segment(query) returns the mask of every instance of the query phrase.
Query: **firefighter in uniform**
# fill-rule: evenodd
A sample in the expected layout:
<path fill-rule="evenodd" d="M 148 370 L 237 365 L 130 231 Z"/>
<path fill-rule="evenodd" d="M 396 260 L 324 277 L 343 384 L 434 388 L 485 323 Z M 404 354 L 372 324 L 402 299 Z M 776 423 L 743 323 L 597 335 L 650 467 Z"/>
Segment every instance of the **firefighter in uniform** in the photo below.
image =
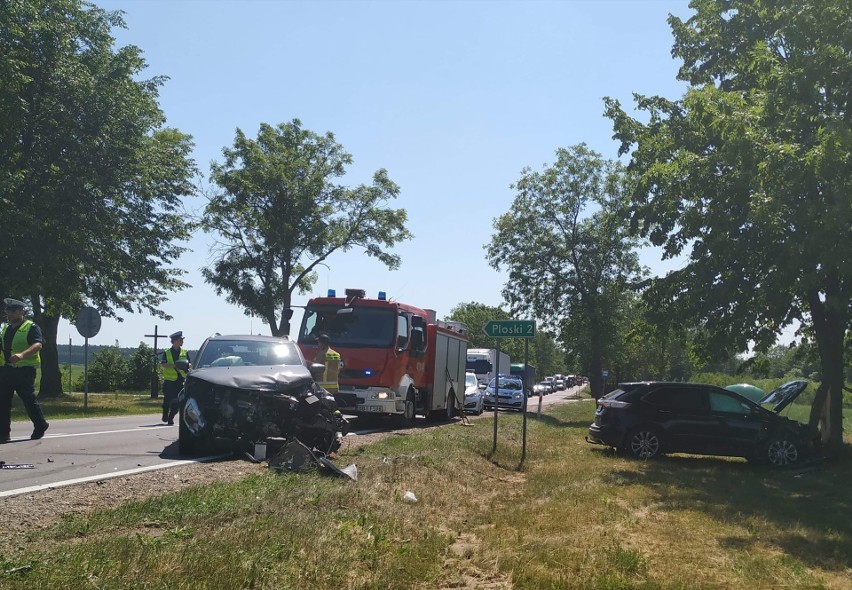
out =
<path fill-rule="evenodd" d="M 328 335 L 324 334 L 320 334 L 317 339 L 319 344 L 319 348 L 314 358 L 315 363 L 323 364 L 325 368 L 322 379 L 318 384 L 333 395 L 337 395 L 339 388 L 338 377 L 342 362 L 339 353 L 331 348 Z"/>
<path fill-rule="evenodd" d="M 7 322 L 0 333 L 0 342 L 2 349 L 0 356 L 0 443 L 9 442 L 11 430 L 11 415 L 13 395 L 16 391 L 22 401 L 29 417 L 35 427 L 30 439 L 35 440 L 41 439 L 50 425 L 45 419 L 35 394 L 35 384 L 36 371 L 40 364 L 40 352 L 43 341 L 41 329 L 31 320 L 24 320 L 25 303 L 16 299 L 6 298 L 4 302 Z"/>
<path fill-rule="evenodd" d="M 174 425 L 174 417 L 178 412 L 178 405 L 177 398 L 183 386 L 185 376 L 185 372 L 175 367 L 176 361 L 183 360 L 189 362 L 187 351 L 183 347 L 184 338 L 181 330 L 170 335 L 171 347 L 163 352 L 161 363 L 163 382 L 163 408 L 162 421 L 170 425 Z"/>

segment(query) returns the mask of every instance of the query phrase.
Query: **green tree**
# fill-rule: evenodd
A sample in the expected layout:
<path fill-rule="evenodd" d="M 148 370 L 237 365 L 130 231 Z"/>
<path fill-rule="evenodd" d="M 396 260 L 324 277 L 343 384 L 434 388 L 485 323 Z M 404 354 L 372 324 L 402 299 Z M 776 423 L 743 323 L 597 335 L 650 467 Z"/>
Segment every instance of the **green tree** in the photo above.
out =
<path fill-rule="evenodd" d="M 128 362 L 117 347 L 104 347 L 93 354 L 92 359 L 88 367 L 88 377 L 89 391 L 96 392 L 114 392 L 124 386 L 128 379 Z"/>
<path fill-rule="evenodd" d="M 153 371 L 159 370 L 159 364 L 154 354 L 154 349 L 141 341 L 139 345 L 132 353 L 128 361 L 127 379 L 124 385 L 129 389 L 136 390 L 146 390 L 150 388 Z"/>
<path fill-rule="evenodd" d="M 34 318 L 44 332 L 40 395 L 55 396 L 62 392 L 56 336 L 60 317 L 73 319 L 84 304 L 93 304 L 103 315 L 117 317 L 120 312 L 146 311 L 167 318 L 158 308 L 168 292 L 186 285 L 169 265 L 183 250 L 173 242 L 188 237 L 188 228 L 180 213 L 180 197 L 194 191 L 190 181 L 194 171 L 189 137 L 163 126 L 165 119 L 157 103 L 158 90 L 165 78 L 139 79 L 145 63 L 137 46 L 113 49 L 112 28 L 125 26 L 119 13 L 107 12 L 77 0 L 3 0 L 0 4 L 0 156 L 0 208 L 6 216 L 0 236 L 0 282 L 4 294 L 29 300 Z"/>
<path fill-rule="evenodd" d="M 761 351 L 769 348 L 785 326 L 802 321 L 804 332 L 812 335 L 820 354 L 823 380 L 812 409 L 811 424 L 815 427 L 823 418 L 823 437 L 832 447 L 842 444 L 843 343 L 852 317 L 852 199 L 852 128 L 849 105 L 852 88 L 852 56 L 848 0 L 695 0 L 691 5 L 696 13 L 686 21 L 669 17 L 675 40 L 672 54 L 684 61 L 677 78 L 691 85 L 680 101 L 636 95 L 637 108 L 646 113 L 646 124 L 628 116 L 617 101 L 606 99 L 606 114 L 612 119 L 622 154 L 631 153 L 629 168 L 638 180 L 632 193 L 633 227 L 671 257 L 689 253 L 688 265 L 656 281 L 648 291 L 649 300 L 702 325 L 700 344 L 707 355 L 745 351 L 752 340 Z"/>
<path fill-rule="evenodd" d="M 610 347 L 614 340 L 620 302 L 631 283 L 641 275 L 635 250 L 636 242 L 628 236 L 619 205 L 623 196 L 625 179 L 620 167 L 582 144 L 566 149 L 558 149 L 556 162 L 539 173 L 525 168 L 520 179 L 512 188 L 518 192 L 509 211 L 494 222 L 495 232 L 487 249 L 487 258 L 495 269 L 507 267 L 510 278 L 502 291 L 513 311 L 525 312 L 542 320 L 543 326 L 561 332 L 561 341 L 567 350 L 575 349 L 574 340 L 581 339 L 588 356 L 587 368 L 593 395 L 601 395 L 603 363 L 610 358 Z"/>
<path fill-rule="evenodd" d="M 296 120 L 276 126 L 261 124 L 257 140 L 248 139 L 238 128 L 233 147 L 223 149 L 224 163 L 213 163 L 210 178 L 220 190 L 210 198 L 204 212 L 203 227 L 221 238 L 213 266 L 202 270 L 205 279 L 230 302 L 243 307 L 246 313 L 263 318 L 274 335 L 289 334 L 293 291 L 307 292 L 316 279 L 314 268 L 336 252 L 345 252 L 356 247 L 393 269 L 399 266 L 400 258 L 387 250 L 412 236 L 405 227 L 406 210 L 386 208 L 386 202 L 397 197 L 399 190 L 382 168 L 374 174 L 372 184 L 349 188 L 333 183 L 335 178 L 343 176 L 352 159 L 330 133 L 321 136 L 302 128 L 301 121 Z"/>

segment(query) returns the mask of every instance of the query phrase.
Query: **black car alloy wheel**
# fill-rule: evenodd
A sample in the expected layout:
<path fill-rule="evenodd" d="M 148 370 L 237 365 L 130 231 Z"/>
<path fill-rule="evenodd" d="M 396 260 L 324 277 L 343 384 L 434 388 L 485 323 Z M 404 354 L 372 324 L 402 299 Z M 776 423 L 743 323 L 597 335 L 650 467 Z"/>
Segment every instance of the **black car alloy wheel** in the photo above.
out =
<path fill-rule="evenodd" d="M 636 458 L 643 459 L 650 459 L 660 455 L 662 448 L 662 441 L 657 431 L 651 428 L 639 428 L 634 430 L 628 435 L 627 442 L 627 447 L 630 454 Z"/>
<path fill-rule="evenodd" d="M 766 455 L 770 464 L 776 467 L 781 467 L 789 465 L 798 461 L 799 456 L 798 445 L 787 436 L 783 435 L 774 438 L 768 443 Z"/>

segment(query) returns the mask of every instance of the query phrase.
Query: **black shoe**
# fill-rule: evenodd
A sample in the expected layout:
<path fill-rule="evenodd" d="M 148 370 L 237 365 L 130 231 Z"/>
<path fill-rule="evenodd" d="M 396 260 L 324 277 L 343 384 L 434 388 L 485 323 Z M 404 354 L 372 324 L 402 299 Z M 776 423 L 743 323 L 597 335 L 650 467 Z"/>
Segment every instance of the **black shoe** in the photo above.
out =
<path fill-rule="evenodd" d="M 49 423 L 45 422 L 42 426 L 35 428 L 31 436 L 31 440 L 37 440 L 42 438 L 49 427 Z"/>
<path fill-rule="evenodd" d="M 174 425 L 174 421 L 171 419 L 170 418 L 167 422 L 167 425 L 171 426 Z"/>
<path fill-rule="evenodd" d="M 168 422 L 169 420 L 168 414 L 166 413 L 165 412 L 162 416 L 162 422 Z"/>

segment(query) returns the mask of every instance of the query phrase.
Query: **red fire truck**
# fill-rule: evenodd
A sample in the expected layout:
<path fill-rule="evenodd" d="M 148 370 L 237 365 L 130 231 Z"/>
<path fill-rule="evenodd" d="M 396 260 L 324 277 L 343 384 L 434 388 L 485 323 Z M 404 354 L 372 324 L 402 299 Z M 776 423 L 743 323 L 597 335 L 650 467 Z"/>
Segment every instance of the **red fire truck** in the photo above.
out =
<path fill-rule="evenodd" d="M 397 415 L 412 423 L 417 414 L 432 418 L 448 419 L 459 413 L 463 404 L 467 342 L 467 329 L 462 323 L 438 321 L 435 312 L 387 299 L 384 292 L 379 292 L 377 299 L 367 298 L 363 290 L 347 289 L 344 297 L 337 297 L 332 289 L 326 297 L 311 298 L 307 303 L 297 341 L 306 359 L 311 362 L 318 349 L 317 336 L 324 333 L 329 336 L 331 347 L 341 355 L 342 364 L 339 375 L 338 403 L 342 412 L 359 415 Z"/>

